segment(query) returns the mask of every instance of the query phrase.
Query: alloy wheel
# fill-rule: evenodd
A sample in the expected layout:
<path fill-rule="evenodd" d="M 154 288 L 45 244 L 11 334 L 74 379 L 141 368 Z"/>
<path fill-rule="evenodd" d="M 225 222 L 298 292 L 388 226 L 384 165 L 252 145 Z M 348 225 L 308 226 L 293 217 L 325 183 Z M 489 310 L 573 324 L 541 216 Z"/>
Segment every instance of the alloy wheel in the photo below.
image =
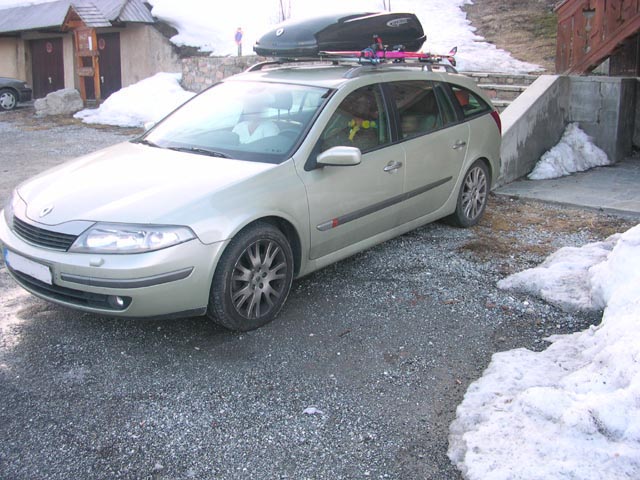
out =
<path fill-rule="evenodd" d="M 243 317 L 249 319 L 255 319 L 268 315 L 273 308 L 279 304 L 278 299 L 287 294 L 286 281 L 289 267 L 285 253 L 278 243 L 269 239 L 260 239 L 249 245 L 240 255 L 235 265 L 231 278 L 231 299 L 236 312 Z"/>
<path fill-rule="evenodd" d="M 487 200 L 487 178 L 485 173 L 481 167 L 477 166 L 469 171 L 465 179 L 462 194 L 462 209 L 465 215 L 469 220 L 473 220 L 483 212 L 484 206 Z"/>

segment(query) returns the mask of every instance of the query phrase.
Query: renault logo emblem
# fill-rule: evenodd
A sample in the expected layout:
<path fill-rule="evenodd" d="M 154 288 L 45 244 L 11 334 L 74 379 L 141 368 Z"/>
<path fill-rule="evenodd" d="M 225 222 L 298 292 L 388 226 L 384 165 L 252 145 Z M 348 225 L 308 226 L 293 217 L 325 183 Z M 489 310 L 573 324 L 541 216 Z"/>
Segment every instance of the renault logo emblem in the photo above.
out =
<path fill-rule="evenodd" d="M 44 217 L 51 213 L 53 211 L 54 207 L 53 205 L 51 205 L 44 207 L 40 212 L 39 217 L 40 215 L 40 218 Z"/>

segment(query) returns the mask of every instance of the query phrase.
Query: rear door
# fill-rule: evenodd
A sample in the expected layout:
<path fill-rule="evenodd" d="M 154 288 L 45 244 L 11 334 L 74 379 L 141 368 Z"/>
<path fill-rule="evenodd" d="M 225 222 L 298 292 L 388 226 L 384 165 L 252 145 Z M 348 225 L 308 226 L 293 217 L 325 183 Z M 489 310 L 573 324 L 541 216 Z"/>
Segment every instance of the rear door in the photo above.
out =
<path fill-rule="evenodd" d="M 405 200 L 399 213 L 399 224 L 405 223 L 434 212 L 441 208 L 452 194 L 465 159 L 469 137 L 469 126 L 464 122 L 460 122 L 454 106 L 443 85 L 438 82 L 419 80 L 392 82 L 387 85 L 391 100 L 397 110 L 399 143 L 403 148 L 406 157 L 405 186 Z"/>
<path fill-rule="evenodd" d="M 379 85 L 370 85 L 356 90 L 348 95 L 337 108 L 328 122 L 316 147 L 315 155 L 335 146 L 351 146 L 359 148 L 362 153 L 362 161 L 359 165 L 342 167 L 327 166 L 299 172 L 306 187 L 309 205 L 311 246 L 310 258 L 315 259 L 332 253 L 395 227 L 397 223 L 398 202 L 401 200 L 404 186 L 404 154 L 401 145 L 391 145 L 389 119 Z"/>
<path fill-rule="evenodd" d="M 64 80 L 63 43 L 61 38 L 49 38 L 51 39 L 31 40 L 30 43 L 32 62 L 33 92 L 33 98 L 43 98 L 49 93 L 64 88 Z"/>

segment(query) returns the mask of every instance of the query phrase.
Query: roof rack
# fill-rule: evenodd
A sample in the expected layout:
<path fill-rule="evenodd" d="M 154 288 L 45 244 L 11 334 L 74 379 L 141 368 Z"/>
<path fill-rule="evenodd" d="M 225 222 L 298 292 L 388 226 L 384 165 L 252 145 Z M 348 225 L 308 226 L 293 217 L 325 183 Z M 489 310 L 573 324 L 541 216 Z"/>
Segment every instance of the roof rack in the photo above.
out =
<path fill-rule="evenodd" d="M 359 64 L 343 74 L 345 78 L 354 78 L 366 72 L 387 67 L 412 67 L 421 66 L 423 71 L 444 71 L 448 73 L 459 73 L 454 67 L 448 64 L 419 61 L 418 59 L 404 59 L 401 61 L 372 61 L 368 59 L 360 57 L 327 57 L 319 56 L 317 57 L 295 58 L 279 58 L 258 63 L 248 68 L 246 72 L 260 71 L 264 68 L 271 66 L 280 66 L 293 63 L 309 63 L 317 65 L 329 63 L 333 65 L 347 65 L 355 63 Z"/>
<path fill-rule="evenodd" d="M 272 60 L 263 61 L 253 65 L 249 67 L 244 71 L 248 72 L 259 71 L 266 67 L 273 66 L 279 66 L 291 63 L 309 63 L 320 64 L 325 63 L 329 60 L 325 57 L 308 57 L 292 58 L 285 57 L 281 58 L 276 58 Z M 340 63 L 335 59 L 330 61 L 333 65 L 337 65 Z"/>
<path fill-rule="evenodd" d="M 361 65 L 351 69 L 344 74 L 344 78 L 354 78 L 359 76 L 364 73 L 374 70 L 379 70 L 385 67 L 413 67 L 420 66 L 423 71 L 435 72 L 444 71 L 447 73 L 459 73 L 456 69 L 450 65 L 446 64 L 438 63 L 408 62 L 400 62 L 398 63 L 373 63 L 366 65 Z"/>

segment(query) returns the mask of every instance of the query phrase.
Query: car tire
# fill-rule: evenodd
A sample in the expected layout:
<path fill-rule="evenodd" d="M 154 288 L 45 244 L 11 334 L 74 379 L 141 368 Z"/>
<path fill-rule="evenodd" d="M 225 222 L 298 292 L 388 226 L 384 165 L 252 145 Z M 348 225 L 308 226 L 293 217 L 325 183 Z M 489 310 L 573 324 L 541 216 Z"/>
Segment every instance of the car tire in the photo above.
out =
<path fill-rule="evenodd" d="M 7 111 L 11 110 L 15 108 L 17 104 L 17 96 L 12 90 L 4 88 L 6 89 L 0 89 L 0 110 Z"/>
<path fill-rule="evenodd" d="M 458 196 L 455 212 L 447 218 L 448 223 L 460 227 L 466 228 L 476 225 L 480 220 L 485 210 L 488 199 L 490 180 L 488 168 L 482 160 L 476 160 L 465 174 Z"/>
<path fill-rule="evenodd" d="M 289 293 L 293 277 L 294 264 L 291 246 L 283 233 L 271 224 L 264 222 L 258 222 L 247 227 L 231 240 L 220 259 L 213 278 L 207 314 L 217 323 L 231 330 L 248 331 L 261 327 L 274 319 L 281 309 Z"/>

